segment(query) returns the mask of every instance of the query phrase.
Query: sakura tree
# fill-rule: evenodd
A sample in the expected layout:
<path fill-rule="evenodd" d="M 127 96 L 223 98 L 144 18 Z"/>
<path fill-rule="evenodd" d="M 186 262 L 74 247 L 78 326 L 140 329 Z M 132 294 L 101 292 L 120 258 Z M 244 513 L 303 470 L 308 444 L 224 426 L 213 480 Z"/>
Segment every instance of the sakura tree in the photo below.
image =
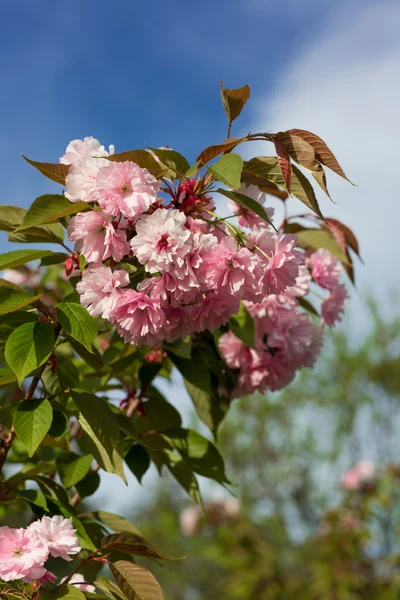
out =
<path fill-rule="evenodd" d="M 192 166 L 178 151 L 163 147 L 116 152 L 92 137 L 71 141 L 59 163 L 27 162 L 63 187 L 62 193 L 39 196 L 27 210 L 14 206 L 0 206 L 0 228 L 8 232 L 9 242 L 45 244 L 46 248 L 14 250 L 0 256 L 1 409 L 2 439 L 0 456 L 2 517 L 11 521 L 20 510 L 28 527 L 0 527 L 0 596 L 43 600 L 97 598 L 157 600 L 164 596 L 151 571 L 136 563 L 136 556 L 165 561 L 169 557 L 145 539 L 130 522 L 108 511 L 86 512 L 81 504 L 98 489 L 102 469 L 124 479 L 128 468 L 140 481 L 152 462 L 161 473 L 166 468 L 201 508 L 202 504 L 196 473 L 229 486 L 222 458 L 215 444 L 196 431 L 184 428 L 177 408 L 159 391 L 156 381 L 178 369 L 199 417 L 217 437 L 218 427 L 234 399 L 253 393 L 280 390 L 291 382 L 299 369 L 315 365 L 326 330 L 340 321 L 348 293 L 342 281 L 343 269 L 353 281 L 352 251 L 358 254 L 358 242 L 350 229 L 337 220 L 324 217 L 305 169 L 328 195 L 324 166 L 347 179 L 334 155 L 318 136 L 300 129 L 231 137 L 230 128 L 251 95 L 248 86 L 233 90 L 221 87 L 222 102 L 228 119 L 228 139 L 202 151 Z M 277 156 L 258 156 L 244 161 L 237 148 L 253 142 L 273 143 Z M 304 204 L 308 212 L 289 216 L 286 206 L 289 194 Z M 274 218 L 273 202 L 283 202 L 284 217 L 280 225 Z"/>

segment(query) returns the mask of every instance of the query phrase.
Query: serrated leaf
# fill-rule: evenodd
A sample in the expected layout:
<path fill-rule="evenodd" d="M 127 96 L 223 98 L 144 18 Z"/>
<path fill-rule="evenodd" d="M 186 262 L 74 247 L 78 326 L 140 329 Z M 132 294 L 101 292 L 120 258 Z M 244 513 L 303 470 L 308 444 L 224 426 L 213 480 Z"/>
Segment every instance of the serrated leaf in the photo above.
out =
<path fill-rule="evenodd" d="M 40 299 L 42 295 L 31 296 L 18 286 L 0 278 L 0 315 L 5 315 L 11 313 L 31 304 Z M 26 318 L 27 322 L 37 319 L 34 317 L 32 318 Z"/>
<path fill-rule="evenodd" d="M 345 249 L 346 244 L 360 257 L 360 251 L 358 241 L 352 230 L 347 226 L 341 222 L 336 219 L 331 218 L 327 218 L 326 223 L 329 227 L 332 233 L 337 240 L 343 252 Z"/>
<path fill-rule="evenodd" d="M 243 108 L 247 102 L 250 97 L 250 87 L 246 85 L 236 89 L 229 89 L 223 87 L 223 79 L 220 83 L 222 101 L 226 115 L 227 115 L 229 123 L 230 124 L 239 116 Z"/>
<path fill-rule="evenodd" d="M 21 224 L 16 231 L 20 231 L 34 226 L 57 222 L 61 218 L 75 214 L 89 209 L 91 207 L 85 202 L 78 202 L 74 203 L 68 200 L 65 196 L 53 194 L 54 195 L 45 195 L 38 197 L 27 211 Z"/>
<path fill-rule="evenodd" d="M 290 160 L 290 156 L 283 146 L 277 141 L 275 141 L 275 147 L 277 154 L 278 162 L 285 184 L 285 186 L 290 194 L 290 189 L 292 177 L 292 168 Z"/>
<path fill-rule="evenodd" d="M 243 184 L 250 185 L 254 185 L 258 187 L 260 191 L 272 195 L 281 199 L 282 200 L 286 200 L 289 195 L 287 191 L 281 189 L 274 183 L 264 178 L 260 177 L 253 172 L 249 171 L 244 168 L 242 172 L 241 181 Z"/>
<path fill-rule="evenodd" d="M 109 581 L 106 577 L 103 576 L 94 581 L 95 587 L 101 590 L 106 596 L 112 600 L 127 600 L 126 596 L 123 593 L 113 582 Z"/>
<path fill-rule="evenodd" d="M 107 159 L 113 162 L 122 162 L 129 161 L 133 162 L 142 168 L 149 170 L 154 176 L 158 178 L 162 177 L 165 172 L 165 167 L 164 169 L 151 153 L 146 150 L 142 149 L 136 149 L 114 154 L 107 157 Z"/>
<path fill-rule="evenodd" d="M 209 147 L 202 151 L 197 158 L 197 164 L 200 166 L 204 165 L 214 158 L 223 153 L 228 153 L 241 143 L 249 139 L 246 137 L 240 138 L 230 137 L 220 144 L 217 144 Z"/>
<path fill-rule="evenodd" d="M 3 270 L 17 267 L 38 259 L 42 258 L 46 256 L 51 256 L 54 252 L 47 250 L 39 250 L 23 249 L 5 253 L 0 255 L 0 271 Z"/>
<path fill-rule="evenodd" d="M 248 310 L 242 301 L 240 307 L 238 314 L 232 316 L 229 320 L 229 327 L 232 332 L 241 340 L 247 345 L 254 349 L 255 345 L 255 330 L 254 321 Z"/>
<path fill-rule="evenodd" d="M 8 232 L 12 232 L 15 228 L 21 224 L 25 215 L 27 211 L 21 207 L 9 205 L 0 205 L 0 230 Z"/>
<path fill-rule="evenodd" d="M 40 588 L 39 600 L 86 600 L 84 593 L 78 589 L 76 585 L 63 584 L 54 588 L 47 590 L 43 587 Z"/>
<path fill-rule="evenodd" d="M 238 189 L 241 185 L 241 175 L 243 164 L 243 160 L 241 156 L 237 154 L 226 154 L 215 163 L 207 168 L 214 176 L 218 180 L 232 189 Z"/>
<path fill-rule="evenodd" d="M 8 234 L 8 241 L 18 243 L 53 243 L 62 244 L 64 237 L 64 230 L 61 224 L 57 223 L 45 225 L 40 225 L 26 229 L 22 231 L 13 231 Z"/>
<path fill-rule="evenodd" d="M 115 551 L 153 559 L 172 560 L 179 560 L 168 556 L 160 552 L 156 547 L 141 536 L 125 532 L 123 533 L 111 534 L 104 537 L 101 542 L 102 551 L 110 552 Z"/>
<path fill-rule="evenodd" d="M 80 456 L 73 453 L 66 454 L 62 454 L 57 457 L 56 464 L 59 475 L 64 486 L 67 488 L 74 486 L 85 477 L 90 469 L 93 460 L 93 456 L 89 454 L 89 455 Z"/>
<path fill-rule="evenodd" d="M 217 192 L 229 198 L 246 209 L 251 211 L 258 216 L 271 225 L 275 228 L 273 224 L 269 218 L 267 213 L 263 206 L 258 202 L 252 198 L 244 194 L 237 192 L 222 189 L 218 187 Z"/>
<path fill-rule="evenodd" d="M 96 511 L 88 515 L 93 517 L 102 523 L 107 527 L 116 532 L 126 533 L 127 532 L 137 535 L 142 536 L 141 532 L 128 520 L 113 513 L 105 511 Z"/>
<path fill-rule="evenodd" d="M 152 574 L 146 569 L 128 561 L 118 561 L 110 565 L 110 569 L 116 582 L 128 599 L 129 600 L 165 600 L 160 586 Z"/>
<path fill-rule="evenodd" d="M 30 164 L 38 170 L 45 176 L 53 181 L 60 184 L 64 186 L 65 184 L 65 179 L 68 173 L 69 165 L 58 163 L 48 163 L 33 161 L 22 154 L 23 158 Z"/>
<path fill-rule="evenodd" d="M 92 345 L 97 335 L 97 323 L 94 317 L 90 316 L 86 309 L 79 304 L 63 302 L 57 306 L 56 311 L 57 319 L 65 331 L 86 348 L 90 352 L 92 352 Z"/>
<path fill-rule="evenodd" d="M 125 456 L 124 459 L 127 465 L 131 471 L 136 477 L 141 484 L 142 478 L 147 471 L 150 466 L 150 458 L 148 453 L 142 445 L 138 444 L 133 444 L 131 448 Z"/>
<path fill-rule="evenodd" d="M 15 431 L 17 436 L 26 448 L 30 457 L 32 457 L 48 431 L 51 425 L 53 413 L 52 407 L 47 399 L 33 399 L 21 401 L 15 413 L 13 422 Z"/>
<path fill-rule="evenodd" d="M 150 148 L 151 151 L 160 159 L 161 163 L 170 169 L 172 169 L 177 177 L 177 178 L 181 178 L 190 169 L 190 165 L 184 156 L 177 152 L 173 150 L 168 149 Z"/>
<path fill-rule="evenodd" d="M 297 233 L 299 246 L 306 249 L 317 250 L 321 248 L 325 248 L 340 261 L 345 264 L 349 264 L 347 256 L 341 249 L 337 241 L 333 235 L 326 231 L 319 229 L 305 229 Z"/>
<path fill-rule="evenodd" d="M 106 402 L 98 398 L 94 394 L 77 392 L 73 391 L 72 394 L 73 399 L 80 412 L 78 420 L 86 436 L 91 452 L 96 460 L 104 470 L 118 474 L 126 483 L 125 476 L 123 470 L 123 463 L 120 430 L 117 418 Z"/>
<path fill-rule="evenodd" d="M 27 376 L 38 367 L 45 363 L 49 357 L 53 349 L 54 343 L 54 326 L 48 323 L 26 323 L 13 331 L 7 340 L 5 348 L 5 357 L 10 367 L 17 376 L 20 387 L 23 380 Z"/>

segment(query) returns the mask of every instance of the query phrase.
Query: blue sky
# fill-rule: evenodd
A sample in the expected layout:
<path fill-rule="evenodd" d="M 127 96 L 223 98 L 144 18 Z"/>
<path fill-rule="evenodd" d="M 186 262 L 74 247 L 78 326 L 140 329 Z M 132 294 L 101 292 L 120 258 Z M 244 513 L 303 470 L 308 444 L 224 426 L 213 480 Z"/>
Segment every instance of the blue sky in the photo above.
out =
<path fill-rule="evenodd" d="M 353 291 L 350 306 L 353 327 L 365 328 L 361 299 L 363 290 L 373 289 L 386 306 L 392 290 L 400 288 L 397 245 L 400 210 L 398 195 L 397 141 L 400 136 L 400 4 L 398 0 L 209 0 L 196 3 L 180 0 L 144 2 L 121 0 L 112 3 L 101 0 L 0 0 L 0 203 L 27 206 L 39 195 L 60 190 L 21 159 L 20 152 L 36 160 L 56 162 L 70 140 L 92 134 L 106 145 L 114 143 L 117 151 L 148 146 L 170 145 L 193 161 L 199 150 L 226 137 L 226 123 L 219 96 L 219 82 L 223 77 L 228 88 L 249 83 L 253 96 L 232 133 L 300 127 L 316 132 L 328 143 L 357 187 L 353 188 L 332 174 L 327 178 L 335 205 L 320 194 L 321 206 L 326 216 L 335 216 L 352 226 L 360 240 L 365 266 L 357 269 L 358 291 Z M 122 498 L 126 488 L 113 478 L 110 483 Z M 11 250 L 5 236 L 0 231 L 0 252 Z M 291 199 L 291 209 L 298 211 L 303 206 Z M 272 150 L 264 147 L 257 152 L 267 154 Z"/>

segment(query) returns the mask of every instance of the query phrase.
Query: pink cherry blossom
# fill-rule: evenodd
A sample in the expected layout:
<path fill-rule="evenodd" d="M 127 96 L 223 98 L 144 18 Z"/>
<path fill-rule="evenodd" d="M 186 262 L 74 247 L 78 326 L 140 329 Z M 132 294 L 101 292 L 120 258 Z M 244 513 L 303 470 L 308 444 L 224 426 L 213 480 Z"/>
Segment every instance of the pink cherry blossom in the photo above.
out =
<path fill-rule="evenodd" d="M 130 289 L 122 291 L 117 304 L 111 315 L 112 322 L 116 324 L 118 332 L 125 340 L 125 341 L 138 346 L 143 345 L 156 346 L 161 344 L 163 337 L 163 330 L 166 324 L 166 318 L 159 301 L 151 298 L 144 293 Z"/>
<path fill-rule="evenodd" d="M 134 254 L 142 264 L 146 264 L 146 270 L 151 273 L 168 271 L 170 269 L 183 266 L 185 261 L 185 257 L 191 249 L 190 232 L 185 226 L 186 218 L 184 214 L 176 209 L 169 211 L 163 208 L 156 210 L 152 215 L 144 215 L 138 222 L 136 226 L 137 235 L 131 241 L 131 247 Z"/>
<path fill-rule="evenodd" d="M 57 581 L 57 577 L 52 573 L 50 571 L 46 570 L 43 576 L 37 581 L 40 586 L 44 586 L 48 583 L 54 583 Z"/>
<path fill-rule="evenodd" d="M 56 515 L 52 517 L 43 516 L 41 520 L 33 522 L 28 528 L 29 531 L 35 532 L 41 541 L 47 545 L 50 555 L 56 558 L 59 557 L 68 561 L 73 559 L 69 555 L 78 553 L 81 550 L 75 530 L 72 524 L 72 519 L 67 519 L 60 515 Z"/>
<path fill-rule="evenodd" d="M 309 292 L 311 279 L 311 275 L 308 268 L 304 265 L 299 265 L 299 274 L 293 286 L 289 286 L 286 290 L 277 296 L 279 301 L 284 304 L 297 305 L 297 298 L 306 296 Z"/>
<path fill-rule="evenodd" d="M 72 164 L 66 177 L 66 191 L 65 196 L 72 202 L 77 202 L 81 201 L 88 202 L 93 202 L 97 201 L 99 197 L 97 187 L 97 178 L 102 167 L 107 167 L 110 163 L 106 159 L 98 158 L 93 158 L 89 156 L 82 159 Z"/>
<path fill-rule="evenodd" d="M 360 489 L 363 484 L 368 482 L 374 478 L 375 474 L 375 468 L 374 464 L 368 461 L 359 461 L 353 468 L 348 470 L 343 474 L 342 479 L 342 484 L 345 489 L 350 490 L 356 490 Z"/>
<path fill-rule="evenodd" d="M 218 293 L 223 294 L 235 295 L 239 299 L 244 298 L 251 299 L 257 291 L 258 287 L 258 279 L 256 276 L 256 269 L 258 261 L 254 254 L 246 248 L 240 247 L 235 239 L 231 236 L 226 236 L 220 243 L 213 248 L 206 258 L 206 277 L 208 288 L 218 290 Z"/>
<path fill-rule="evenodd" d="M 322 248 L 311 254 L 309 259 L 312 269 L 312 276 L 316 283 L 325 289 L 332 290 L 336 288 L 339 284 L 340 277 L 342 272 L 342 268 L 335 257 L 327 250 Z"/>
<path fill-rule="evenodd" d="M 200 507 L 196 506 L 190 506 L 183 510 L 180 514 L 179 518 L 181 531 L 185 536 L 190 537 L 194 536 L 197 533 L 199 520 L 201 519 L 202 513 Z"/>
<path fill-rule="evenodd" d="M 132 220 L 137 219 L 142 213 L 146 212 L 149 208 L 157 199 L 157 194 L 162 184 L 147 170 L 130 161 L 120 163 L 116 162 L 110 162 L 100 170 L 97 180 L 97 187 L 98 201 L 101 207 L 105 209 L 109 214 L 116 216 L 122 214 Z"/>
<path fill-rule="evenodd" d="M 343 284 L 338 285 L 330 291 L 328 296 L 322 304 L 321 310 L 321 314 L 324 321 L 329 327 L 333 327 L 337 322 L 341 320 L 341 314 L 343 313 L 346 301 L 349 297 L 346 288 Z"/>
<path fill-rule="evenodd" d="M 82 574 L 76 573 L 69 579 L 68 584 L 72 585 L 77 589 L 84 592 L 95 593 L 96 590 L 94 586 L 86 582 Z M 64 583 L 67 578 L 68 577 L 64 577 L 61 581 L 61 583 Z"/>
<path fill-rule="evenodd" d="M 75 287 L 80 295 L 81 304 L 88 309 L 89 314 L 96 317 L 101 316 L 106 319 L 109 319 L 112 312 L 119 300 L 121 289 L 129 284 L 129 276 L 127 272 L 122 270 L 117 270 L 113 272 L 110 268 L 103 265 L 91 265 L 88 269 L 83 272 L 82 279 Z"/>
<path fill-rule="evenodd" d="M 86 137 L 82 140 L 78 139 L 70 142 L 67 147 L 64 156 L 60 158 L 60 163 L 69 165 L 77 162 L 83 158 L 92 157 L 104 157 L 114 153 L 114 146 L 109 146 L 109 152 L 106 151 L 103 145 L 96 139 L 92 137 Z"/>
<path fill-rule="evenodd" d="M 202 302 L 197 307 L 193 316 L 194 330 L 200 332 L 207 329 L 212 332 L 214 331 L 227 322 L 230 317 L 239 311 L 240 303 L 238 297 L 227 295 L 219 295 L 213 291 L 209 291 L 205 296 Z"/>
<path fill-rule="evenodd" d="M 0 528 L 0 578 L 4 581 L 9 581 L 20 579 L 28 583 L 31 583 L 45 576 L 46 570 L 43 566 L 48 557 L 49 553 L 47 544 L 42 541 L 35 532 L 30 530 L 21 528 L 17 529 L 10 529 L 7 525 Z"/>
<path fill-rule="evenodd" d="M 113 226 L 112 217 L 105 212 L 89 211 L 78 214 L 70 220 L 67 228 L 70 241 L 76 242 L 75 249 L 85 257 L 87 261 L 96 263 L 101 262 L 111 257 L 118 262 L 126 255 L 130 253 L 130 246 L 127 240 L 125 230 L 117 229 Z"/>
<path fill-rule="evenodd" d="M 238 216 L 238 222 L 240 227 L 249 228 L 256 232 L 269 227 L 268 223 L 265 220 L 258 216 L 251 210 L 229 199 L 228 205 L 234 214 Z M 254 185 L 248 185 L 243 184 L 241 188 L 237 191 L 240 193 L 251 198 L 263 206 L 266 199 L 266 194 L 260 191 L 258 187 Z M 267 208 L 265 209 L 270 220 L 271 220 L 274 214 L 274 208 Z"/>
<path fill-rule="evenodd" d="M 237 337 L 231 330 L 219 337 L 218 346 L 222 356 L 229 367 L 236 369 L 249 364 L 250 350 L 246 344 Z"/>

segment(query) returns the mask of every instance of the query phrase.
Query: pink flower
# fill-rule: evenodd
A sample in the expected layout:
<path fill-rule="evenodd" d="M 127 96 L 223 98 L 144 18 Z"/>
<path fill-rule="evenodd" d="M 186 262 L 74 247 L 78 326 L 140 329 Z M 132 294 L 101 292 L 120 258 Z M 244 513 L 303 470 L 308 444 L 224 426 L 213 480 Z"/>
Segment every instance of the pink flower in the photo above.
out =
<path fill-rule="evenodd" d="M 117 270 L 113 272 L 110 268 L 103 265 L 91 265 L 88 269 L 83 272 L 82 279 L 77 285 L 76 288 L 81 297 L 81 304 L 87 308 L 89 314 L 96 317 L 101 316 L 106 319 L 109 319 L 111 313 L 119 300 L 121 289 L 129 284 L 129 276 L 127 272 L 123 270 Z"/>
<path fill-rule="evenodd" d="M 341 315 L 343 312 L 347 298 L 349 297 L 345 286 L 341 284 L 332 289 L 327 297 L 322 304 L 321 310 L 321 314 L 324 321 L 329 327 L 333 327 L 337 322 L 341 320 Z"/>
<path fill-rule="evenodd" d="M 60 163 L 69 165 L 77 162 L 83 158 L 92 157 L 104 157 L 114 153 L 114 146 L 109 146 L 109 152 L 106 151 L 103 145 L 96 139 L 92 137 L 85 137 L 84 140 L 77 139 L 70 142 L 67 147 L 64 156 L 60 158 Z"/>
<path fill-rule="evenodd" d="M 190 235 L 190 231 L 185 227 L 186 219 L 185 215 L 176 209 L 169 211 L 163 208 L 156 210 L 152 215 L 144 215 L 138 222 L 136 226 L 137 235 L 131 241 L 131 247 L 134 254 L 142 264 L 146 265 L 146 270 L 151 273 L 155 273 L 159 271 L 163 272 L 183 266 L 185 257 L 191 249 Z"/>
<path fill-rule="evenodd" d="M 234 214 L 238 216 L 238 222 L 240 227 L 252 229 L 254 231 L 259 231 L 269 227 L 268 223 L 265 220 L 258 216 L 251 210 L 229 199 L 228 204 Z M 251 198 L 262 205 L 265 203 L 266 198 L 266 194 L 260 191 L 258 187 L 254 185 L 242 185 L 238 192 Z M 266 211 L 269 218 L 272 219 L 274 212 L 274 208 L 265 208 Z"/>
<path fill-rule="evenodd" d="M 117 304 L 111 315 L 112 322 L 116 324 L 118 332 L 126 341 L 137 346 L 145 345 L 152 346 L 160 345 L 163 339 L 163 330 L 166 324 L 166 318 L 159 301 L 152 299 L 142 292 L 137 292 L 132 289 L 129 289 L 122 292 Z"/>
<path fill-rule="evenodd" d="M 267 263 L 266 268 L 261 270 L 262 276 L 262 286 L 264 294 L 279 294 L 286 291 L 286 289 L 294 286 L 299 275 L 299 268 L 304 262 L 304 254 L 300 251 L 296 249 L 297 240 L 297 236 L 289 234 L 283 235 L 276 235 L 266 230 L 250 237 L 251 241 L 255 243 L 264 253 L 266 256 L 257 251 L 262 260 Z M 268 261 L 265 256 L 269 257 Z"/>
<path fill-rule="evenodd" d="M 164 333 L 164 338 L 166 342 L 171 342 L 178 339 L 183 339 L 194 332 L 193 316 L 196 310 L 195 305 L 190 305 L 188 306 L 180 306 L 174 307 L 170 306 L 165 309 L 165 314 L 167 322 Z"/>
<path fill-rule="evenodd" d="M 43 516 L 41 520 L 33 522 L 28 528 L 29 531 L 34 531 L 42 542 L 47 545 L 50 555 L 56 558 L 59 557 L 68 561 L 73 559 L 68 555 L 78 553 L 81 548 L 74 528 L 72 524 L 72 519 L 67 519 L 60 515 L 56 515 L 52 517 Z"/>
<path fill-rule="evenodd" d="M 205 259 L 205 279 L 208 289 L 212 289 L 221 294 L 235 295 L 239 299 L 244 298 L 251 299 L 257 291 L 258 285 L 258 278 L 256 278 L 256 269 L 258 261 L 254 254 L 246 248 L 240 248 L 236 240 L 231 236 L 227 236 L 216 246 L 212 250 Z"/>
<path fill-rule="evenodd" d="M 57 578 L 54 574 L 47 570 L 46 570 L 44 575 L 38 580 L 38 584 L 41 586 L 43 586 L 47 583 L 55 583 L 57 579 Z"/>
<path fill-rule="evenodd" d="M 68 585 L 72 585 L 78 589 L 79 590 L 84 592 L 95 593 L 95 590 L 96 591 L 94 586 L 86 582 L 82 574 L 76 573 L 69 579 Z M 61 581 L 61 583 L 64 583 L 67 578 L 68 577 L 64 577 Z"/>
<path fill-rule="evenodd" d="M 126 255 L 130 253 L 130 246 L 127 240 L 125 231 L 114 228 L 112 221 L 112 217 L 105 212 L 90 211 L 78 214 L 70 220 L 67 228 L 70 241 L 77 242 L 75 249 L 82 254 L 88 262 L 101 262 L 111 257 L 118 262 Z"/>
<path fill-rule="evenodd" d="M 356 490 L 360 489 L 362 485 L 368 482 L 374 478 L 375 474 L 375 469 L 374 464 L 368 461 L 359 461 L 353 468 L 345 472 L 342 477 L 342 484 L 345 489 L 350 490 Z"/>
<path fill-rule="evenodd" d="M 200 332 L 207 329 L 212 332 L 219 328 L 221 325 L 226 323 L 230 317 L 239 311 L 240 303 L 238 298 L 233 296 L 225 295 L 218 296 L 215 292 L 211 291 L 206 294 L 204 299 L 195 310 L 193 317 L 193 327 L 195 331 Z"/>
<path fill-rule="evenodd" d="M 229 367 L 235 369 L 239 368 L 243 365 L 245 366 L 249 364 L 249 357 L 250 351 L 247 345 L 237 337 L 232 331 L 229 331 L 221 335 L 218 341 L 218 347 L 223 358 L 228 366 Z"/>
<path fill-rule="evenodd" d="M 77 202 L 81 201 L 90 202 L 94 202 L 98 200 L 97 180 L 100 171 L 102 167 L 107 167 L 110 163 L 106 159 L 98 158 L 93 158 L 89 156 L 73 163 L 70 167 L 66 180 L 66 186 L 67 190 L 65 196 L 72 202 Z"/>
<path fill-rule="evenodd" d="M 308 268 L 304 265 L 299 265 L 299 274 L 293 286 L 288 287 L 285 291 L 278 295 L 279 301 L 284 304 L 297 305 L 297 298 L 303 297 L 307 295 L 309 291 L 309 285 L 311 280 L 311 276 Z"/>
<path fill-rule="evenodd" d="M 198 530 L 198 523 L 202 516 L 201 509 L 197 505 L 188 507 L 181 512 L 179 518 L 181 531 L 185 536 L 190 537 L 194 536 Z"/>
<path fill-rule="evenodd" d="M 7 269 L 2 272 L 1 278 L 12 283 L 16 285 L 21 285 L 29 287 L 36 287 L 40 285 L 41 278 L 39 269 L 31 270 L 26 267 L 21 267 L 18 269 Z"/>
<path fill-rule="evenodd" d="M 322 248 L 311 254 L 309 259 L 312 269 L 312 276 L 317 284 L 326 289 L 331 290 L 336 289 L 339 284 L 340 277 L 342 272 L 341 266 L 333 255 L 327 250 Z"/>
<path fill-rule="evenodd" d="M 47 544 L 42 541 L 33 530 L 20 528 L 15 530 L 5 526 L 0 528 L 0 578 L 4 581 L 9 581 L 20 579 L 28 583 L 31 583 L 45 576 L 46 570 L 43 566 L 49 555 Z"/>
<path fill-rule="evenodd" d="M 97 178 L 97 185 L 98 201 L 101 207 L 105 209 L 111 215 L 117 216 L 121 213 L 130 219 L 136 219 L 150 207 L 157 198 L 157 194 L 162 184 L 147 170 L 130 161 L 120 163 L 116 162 L 108 162 L 107 166 L 101 169 Z"/>

